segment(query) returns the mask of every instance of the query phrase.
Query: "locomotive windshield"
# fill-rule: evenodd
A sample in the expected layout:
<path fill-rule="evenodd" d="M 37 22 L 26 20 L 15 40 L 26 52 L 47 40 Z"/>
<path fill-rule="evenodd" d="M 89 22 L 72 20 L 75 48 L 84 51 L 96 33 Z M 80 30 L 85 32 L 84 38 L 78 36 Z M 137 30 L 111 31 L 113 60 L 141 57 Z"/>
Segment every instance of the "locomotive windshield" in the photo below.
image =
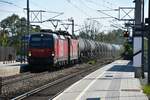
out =
<path fill-rule="evenodd" d="M 36 48 L 51 48 L 52 46 L 52 41 L 53 43 L 52 38 L 52 36 L 51 35 L 43 34 L 37 34 L 35 35 L 31 35 L 29 45 L 29 47 Z"/>

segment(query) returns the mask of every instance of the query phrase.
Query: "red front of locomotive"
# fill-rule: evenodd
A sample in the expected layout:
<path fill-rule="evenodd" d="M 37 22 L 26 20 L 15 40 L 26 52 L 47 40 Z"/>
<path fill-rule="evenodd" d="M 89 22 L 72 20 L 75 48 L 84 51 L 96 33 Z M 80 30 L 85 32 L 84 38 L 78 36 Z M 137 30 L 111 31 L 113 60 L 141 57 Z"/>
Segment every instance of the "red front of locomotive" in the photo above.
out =
<path fill-rule="evenodd" d="M 28 52 L 28 63 L 31 64 L 53 64 L 53 59 L 55 55 L 54 52 L 54 39 L 52 34 L 38 33 L 34 33 L 36 34 L 32 34 L 30 37 Z"/>

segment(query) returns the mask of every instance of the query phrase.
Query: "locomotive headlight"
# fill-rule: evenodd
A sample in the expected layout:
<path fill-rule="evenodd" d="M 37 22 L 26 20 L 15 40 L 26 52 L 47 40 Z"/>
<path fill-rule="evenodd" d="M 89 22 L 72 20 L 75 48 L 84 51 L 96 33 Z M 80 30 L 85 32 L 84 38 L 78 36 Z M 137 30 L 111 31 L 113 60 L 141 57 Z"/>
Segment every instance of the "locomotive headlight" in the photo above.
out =
<path fill-rule="evenodd" d="M 55 56 L 54 52 L 53 54 L 52 52 L 52 56 Z"/>
<path fill-rule="evenodd" d="M 52 56 L 55 56 L 54 51 L 52 51 Z"/>
<path fill-rule="evenodd" d="M 30 53 L 29 51 L 28 56 L 32 56 L 31 51 Z"/>

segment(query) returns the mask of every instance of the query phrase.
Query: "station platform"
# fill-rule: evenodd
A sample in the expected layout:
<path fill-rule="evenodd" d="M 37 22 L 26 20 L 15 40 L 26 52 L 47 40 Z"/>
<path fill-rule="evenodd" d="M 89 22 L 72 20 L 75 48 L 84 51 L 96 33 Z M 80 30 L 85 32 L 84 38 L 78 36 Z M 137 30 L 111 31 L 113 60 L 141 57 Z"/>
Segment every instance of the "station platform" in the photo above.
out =
<path fill-rule="evenodd" d="M 56 97 L 52 100 L 148 100 L 148 98 L 142 91 L 142 87 L 141 87 L 139 79 L 135 78 L 134 77 L 134 66 L 133 68 L 128 60 L 118 60 L 105 66 L 90 74 L 72 85 L 61 93 Z"/>
<path fill-rule="evenodd" d="M 5 77 L 19 74 L 24 70 L 26 65 L 28 64 L 26 63 L 15 62 L 11 63 L 13 62 L 9 63 L 11 62 L 6 63 L 0 62 L 0 77 Z"/>

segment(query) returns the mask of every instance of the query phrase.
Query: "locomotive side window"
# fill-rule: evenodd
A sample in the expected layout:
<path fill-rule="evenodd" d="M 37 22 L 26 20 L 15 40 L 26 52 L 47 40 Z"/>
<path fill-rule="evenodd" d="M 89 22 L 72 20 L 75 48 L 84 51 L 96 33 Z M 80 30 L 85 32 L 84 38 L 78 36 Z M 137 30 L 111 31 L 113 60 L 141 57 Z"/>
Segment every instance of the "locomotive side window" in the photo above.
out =
<path fill-rule="evenodd" d="M 51 36 L 44 36 L 42 39 L 42 47 L 44 48 L 48 48 L 52 47 L 52 40 Z"/>

